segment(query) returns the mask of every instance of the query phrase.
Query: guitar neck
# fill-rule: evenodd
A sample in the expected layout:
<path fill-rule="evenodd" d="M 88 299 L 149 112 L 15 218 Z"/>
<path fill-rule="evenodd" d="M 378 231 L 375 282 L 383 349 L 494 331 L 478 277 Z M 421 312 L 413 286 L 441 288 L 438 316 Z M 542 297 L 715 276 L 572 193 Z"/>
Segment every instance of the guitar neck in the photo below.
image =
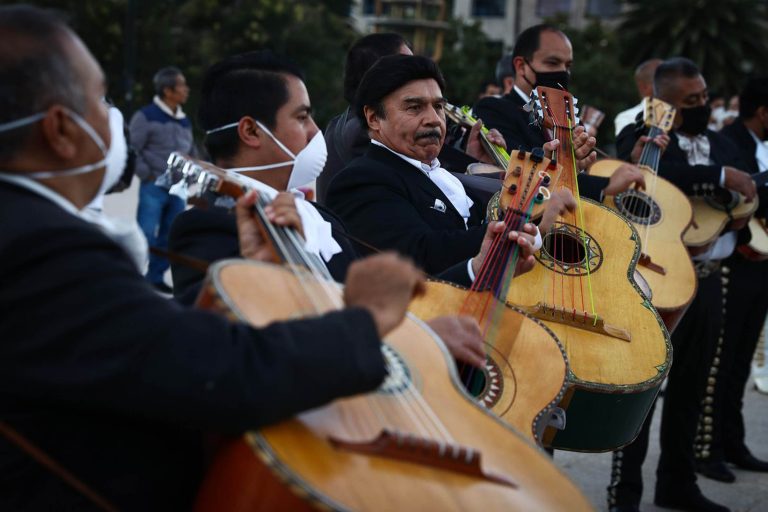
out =
<path fill-rule="evenodd" d="M 490 141 L 487 136 L 488 131 L 484 128 L 481 132 L 480 137 L 482 143 L 486 150 L 492 157 L 496 165 L 501 168 L 506 170 L 508 166 L 510 157 L 506 150 Z"/>
<path fill-rule="evenodd" d="M 658 167 L 661 154 L 661 149 L 659 146 L 652 142 L 652 139 L 659 135 L 664 134 L 664 131 L 655 126 L 651 126 L 649 132 L 648 136 L 651 140 L 646 143 L 643 149 L 638 165 L 646 167 L 656 173 L 658 172 Z"/>
<path fill-rule="evenodd" d="M 561 183 L 563 188 L 569 188 L 575 197 L 577 192 L 576 185 L 576 177 L 578 170 L 575 158 L 575 152 L 573 142 L 573 128 L 557 127 L 553 137 L 561 141 L 556 151 L 556 163 L 562 166 L 563 171 Z"/>

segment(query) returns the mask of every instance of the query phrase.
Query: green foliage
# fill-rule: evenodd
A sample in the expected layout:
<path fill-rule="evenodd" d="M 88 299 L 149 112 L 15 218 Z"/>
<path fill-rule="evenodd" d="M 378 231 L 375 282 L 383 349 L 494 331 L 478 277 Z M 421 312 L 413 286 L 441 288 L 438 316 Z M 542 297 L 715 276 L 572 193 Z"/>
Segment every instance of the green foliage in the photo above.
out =
<path fill-rule="evenodd" d="M 764 66 L 768 56 L 768 47 L 765 40 L 766 26 L 766 3 L 760 0 L 731 0 L 724 2 L 717 0 L 626 0 L 631 7 L 618 30 L 622 43 L 623 55 L 629 65 L 636 65 L 651 57 L 667 58 L 674 56 L 685 56 L 697 63 L 711 88 L 731 93 L 738 92 L 746 74 L 753 71 L 765 72 Z"/>
<path fill-rule="evenodd" d="M 72 26 L 88 46 L 105 71 L 112 99 L 127 115 L 151 100 L 154 93 L 150 79 L 159 68 L 170 65 L 178 66 L 185 74 L 191 89 L 191 96 L 185 110 L 195 117 L 201 78 L 208 66 L 227 56 L 242 52 L 268 48 L 291 59 L 304 70 L 318 125 L 323 127 L 331 117 L 347 107 L 341 95 L 343 63 L 347 49 L 358 35 L 348 23 L 347 16 L 352 0 L 30 0 L 32 4 L 42 7 L 53 7 L 67 14 Z"/>
<path fill-rule="evenodd" d="M 639 100 L 633 76 L 634 67 L 629 66 L 620 59 L 619 45 L 615 32 L 607 30 L 598 20 L 594 20 L 584 29 L 579 31 L 565 27 L 564 30 L 572 42 L 574 55 L 570 90 L 579 100 L 579 106 L 592 105 L 606 114 L 598 133 L 598 146 L 606 150 L 615 140 L 613 120 L 616 114 L 636 104 Z"/>
<path fill-rule="evenodd" d="M 443 54 L 439 64 L 447 84 L 446 96 L 450 102 L 456 105 L 473 105 L 477 98 L 480 86 L 483 81 L 493 79 L 495 66 L 501 54 L 500 46 L 494 47 L 490 42 L 482 30 L 479 22 L 470 24 L 460 20 L 452 20 L 450 30 L 445 34 Z"/>

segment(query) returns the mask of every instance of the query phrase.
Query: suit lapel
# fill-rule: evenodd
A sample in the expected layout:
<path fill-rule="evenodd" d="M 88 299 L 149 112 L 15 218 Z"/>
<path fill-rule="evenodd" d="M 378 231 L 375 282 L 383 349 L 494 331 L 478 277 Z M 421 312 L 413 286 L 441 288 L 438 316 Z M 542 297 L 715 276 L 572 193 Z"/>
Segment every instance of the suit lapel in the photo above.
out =
<path fill-rule="evenodd" d="M 368 149 L 367 154 L 368 157 L 383 164 L 394 171 L 405 180 L 410 188 L 420 188 L 432 198 L 438 199 L 445 205 L 447 214 L 451 213 L 460 219 L 462 224 L 464 224 L 463 216 L 456 210 L 452 203 L 436 184 L 422 172 L 409 163 L 387 149 L 371 144 Z"/>

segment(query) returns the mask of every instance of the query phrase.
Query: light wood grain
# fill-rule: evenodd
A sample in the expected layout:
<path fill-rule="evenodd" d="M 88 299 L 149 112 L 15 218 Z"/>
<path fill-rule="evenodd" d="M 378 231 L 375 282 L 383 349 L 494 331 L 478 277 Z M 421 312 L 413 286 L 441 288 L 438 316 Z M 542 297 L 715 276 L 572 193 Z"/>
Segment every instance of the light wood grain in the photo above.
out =
<path fill-rule="evenodd" d="M 427 293 L 413 301 L 409 310 L 424 321 L 448 314 L 457 314 L 469 296 L 470 304 L 489 304 L 489 311 L 499 304 L 503 311 L 494 326 L 487 330 L 485 338 L 487 355 L 502 371 L 503 384 L 497 392 L 502 395 L 491 409 L 498 416 L 535 442 L 541 442 L 542 427 L 539 423 L 550 409 L 558 404 L 566 388 L 567 365 L 563 347 L 554 335 L 539 322 L 508 306 L 499 303 L 487 292 L 474 292 L 442 282 L 430 281 L 427 285 Z M 483 327 L 482 318 L 477 319 Z"/>
<path fill-rule="evenodd" d="M 518 485 L 516 489 L 467 476 L 410 463 L 352 453 L 336 449 L 327 441 L 329 436 L 351 441 L 366 441 L 383 425 L 419 432 L 403 409 L 403 401 L 413 407 L 413 396 L 405 392 L 389 394 L 378 392 L 341 400 L 245 436 L 254 456 L 235 471 L 210 472 L 202 489 L 198 510 L 214 510 L 297 510 L 304 505 L 294 499 L 299 495 L 318 509 L 380 511 L 463 510 L 568 511 L 592 510 L 585 497 L 554 465 L 547 455 L 487 411 L 477 405 L 460 389 L 452 361 L 444 346 L 412 319 L 408 319 L 385 340 L 407 364 L 411 374 L 411 388 L 417 391 L 457 443 L 481 451 L 485 471 L 506 476 Z M 234 309 L 240 317 L 255 325 L 306 315 L 306 303 L 285 299 L 308 286 L 316 291 L 322 287 L 298 282 L 288 271 L 253 262 L 215 265 L 213 272 L 218 273 L 219 288 L 228 290 L 230 296 L 221 301 Z M 264 467 L 250 463 L 259 455 L 295 494 L 284 501 L 279 496 L 284 489 L 262 479 Z M 223 452 L 222 456 L 243 461 L 243 453 L 242 448 Z M 213 468 L 232 468 L 221 459 Z M 243 503 L 239 497 L 248 497 L 255 500 Z M 242 485 L 232 484 L 235 477 Z M 245 486 L 241 495 L 236 491 Z"/>
<path fill-rule="evenodd" d="M 714 243 L 724 230 L 731 219 L 743 219 L 752 215 L 759 205 L 757 200 L 747 204 L 744 197 L 740 196 L 739 204 L 729 213 L 711 206 L 704 197 L 691 197 L 690 199 L 693 209 L 693 225 L 686 232 L 684 236 L 685 245 L 695 248 L 699 248 Z"/>
<path fill-rule="evenodd" d="M 649 169 L 641 167 L 647 187 L 646 191 L 661 208 L 661 216 L 660 221 L 649 226 L 632 222 L 639 234 L 642 252 L 650 256 L 652 262 L 664 268 L 665 275 L 638 264 L 637 269 L 648 283 L 652 291 L 652 303 L 661 312 L 670 313 L 687 307 L 695 296 L 697 284 L 694 268 L 689 254 L 683 241 L 683 235 L 690 225 L 693 215 L 692 207 L 686 195 L 675 186 L 666 180 L 657 176 Z M 602 160 L 594 164 L 590 169 L 590 175 L 610 177 L 618 166 L 625 162 L 617 160 Z M 605 196 L 603 204 L 613 210 L 617 210 L 614 196 Z"/>

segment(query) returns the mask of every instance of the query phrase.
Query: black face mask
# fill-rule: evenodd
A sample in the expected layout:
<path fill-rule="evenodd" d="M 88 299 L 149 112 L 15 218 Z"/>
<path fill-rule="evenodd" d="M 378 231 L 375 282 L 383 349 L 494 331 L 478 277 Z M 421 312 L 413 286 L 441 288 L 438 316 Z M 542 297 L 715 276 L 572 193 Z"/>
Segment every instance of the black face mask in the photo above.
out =
<path fill-rule="evenodd" d="M 563 90 L 567 90 L 569 85 L 570 71 L 540 72 L 536 71 L 530 63 L 531 62 L 525 61 L 534 72 L 536 76 L 536 83 L 533 84 L 523 75 L 524 80 L 533 88 L 540 87 L 546 87 Z"/>
<path fill-rule="evenodd" d="M 682 117 L 682 125 L 676 130 L 688 135 L 699 135 L 705 133 L 708 125 L 711 114 L 711 107 L 707 105 L 679 109 Z"/>

